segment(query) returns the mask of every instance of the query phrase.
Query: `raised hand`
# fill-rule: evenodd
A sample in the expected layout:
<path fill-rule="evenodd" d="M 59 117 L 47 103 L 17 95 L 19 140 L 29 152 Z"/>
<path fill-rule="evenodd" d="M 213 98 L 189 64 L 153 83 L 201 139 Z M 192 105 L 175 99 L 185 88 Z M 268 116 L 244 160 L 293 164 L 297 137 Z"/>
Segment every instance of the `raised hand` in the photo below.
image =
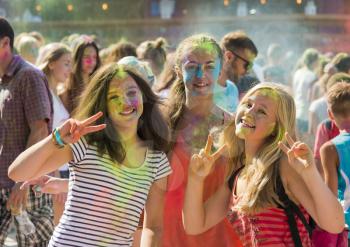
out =
<path fill-rule="evenodd" d="M 290 165 L 300 174 L 302 173 L 304 169 L 314 165 L 314 161 L 311 149 L 304 143 L 303 142 L 295 141 L 292 138 L 287 132 L 285 136 L 288 146 L 281 142 L 277 143 L 283 152 L 287 154 L 288 160 Z"/>
<path fill-rule="evenodd" d="M 226 149 L 226 145 L 223 146 L 218 149 L 215 153 L 211 154 L 211 151 L 213 143 L 213 137 L 209 134 L 206 145 L 204 149 L 201 149 L 199 154 L 194 154 L 191 159 L 190 164 L 189 174 L 190 176 L 194 176 L 202 180 L 204 180 L 210 173 L 212 171 L 213 165 L 215 162 L 222 154 Z"/>
<path fill-rule="evenodd" d="M 59 132 L 61 136 L 61 139 L 66 143 L 74 143 L 78 141 L 81 137 L 87 134 L 99 131 L 105 128 L 107 124 L 94 125 L 90 125 L 94 122 L 104 114 L 101 112 L 99 112 L 94 115 L 82 121 L 79 121 L 75 119 L 68 119 L 63 125 L 59 127 Z"/>

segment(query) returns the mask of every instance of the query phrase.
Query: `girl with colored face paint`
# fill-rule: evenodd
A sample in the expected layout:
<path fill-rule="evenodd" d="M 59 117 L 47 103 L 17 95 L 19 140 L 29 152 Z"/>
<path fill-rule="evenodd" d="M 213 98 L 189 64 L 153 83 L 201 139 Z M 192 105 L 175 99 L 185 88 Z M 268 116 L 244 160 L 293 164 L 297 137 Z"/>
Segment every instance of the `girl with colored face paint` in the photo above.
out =
<path fill-rule="evenodd" d="M 86 35 L 82 35 L 76 39 L 76 45 L 73 54 L 72 71 L 68 79 L 65 84 L 65 91 L 60 95 L 67 110 L 71 113 L 74 111 L 78 104 L 79 97 L 88 83 L 92 74 L 99 68 L 101 64 L 99 55 L 99 51 L 96 43 L 92 39 L 92 38 Z"/>
<path fill-rule="evenodd" d="M 191 236 L 186 233 L 182 221 L 182 211 L 184 199 L 184 195 L 187 184 L 187 175 L 190 171 L 188 167 L 191 155 L 203 146 L 210 131 L 222 128 L 230 117 L 229 114 L 218 108 L 213 102 L 213 86 L 218 78 L 220 71 L 222 55 L 221 49 L 214 39 L 206 35 L 197 35 L 187 38 L 181 42 L 176 52 L 175 59 L 175 66 L 177 77 L 170 91 L 167 116 L 169 120 L 171 129 L 171 144 L 169 148 L 169 157 L 173 172 L 169 177 L 168 190 L 166 197 L 164 215 L 164 226 L 162 246 L 180 247 L 185 246 L 210 246 L 239 246 L 238 238 L 223 221 L 204 234 L 197 236 Z M 224 166 L 222 165 L 223 159 L 219 159 L 216 167 L 205 182 L 204 197 L 207 198 L 224 182 L 225 172 Z"/>
<path fill-rule="evenodd" d="M 341 206 L 336 198 L 324 183 L 315 165 L 311 151 L 306 144 L 295 140 L 295 107 L 293 97 L 282 87 L 276 84 L 259 84 L 247 92 L 239 104 L 235 121 L 231 122 L 223 132 L 222 147 L 218 152 L 212 154 L 211 149 L 213 138 L 209 136 L 206 144 L 199 153 L 192 156 L 183 212 L 185 229 L 188 234 L 200 234 L 211 228 L 224 219 L 228 220 L 234 231 L 238 233 L 243 246 L 314 246 L 306 229 L 301 220 L 293 214 L 298 211 L 307 220 L 311 216 L 321 228 L 336 234 L 344 229 L 344 219 Z M 228 156 L 226 181 L 208 198 L 203 198 L 203 185 L 210 174 L 211 170 L 215 168 L 215 160 L 219 158 L 226 147 Z M 289 224 L 288 213 L 291 209 L 290 221 L 295 221 L 295 235 L 291 234 L 292 225 Z M 289 205 L 294 205 L 292 210 Z"/>
<path fill-rule="evenodd" d="M 68 189 L 68 197 L 64 214 L 48 246 L 60 246 L 68 243 L 75 246 L 132 246 L 133 238 L 138 225 L 141 212 L 145 210 L 144 227 L 141 239 L 141 246 L 159 246 L 162 223 L 162 208 L 167 181 L 167 176 L 172 172 L 169 163 L 163 150 L 168 144 L 168 127 L 159 110 L 159 99 L 153 92 L 146 81 L 148 77 L 134 63 L 110 64 L 103 67 L 96 72 L 83 93 L 75 119 L 71 118 L 54 130 L 53 134 L 27 150 L 11 165 L 9 176 L 16 181 L 31 180 L 24 185 L 33 184 L 40 184 L 43 193 L 57 193 Z M 43 175 L 59 167 L 63 162 L 69 162 L 70 173 L 69 187 L 67 181 L 50 177 Z M 55 186 L 60 189 L 51 190 Z"/>

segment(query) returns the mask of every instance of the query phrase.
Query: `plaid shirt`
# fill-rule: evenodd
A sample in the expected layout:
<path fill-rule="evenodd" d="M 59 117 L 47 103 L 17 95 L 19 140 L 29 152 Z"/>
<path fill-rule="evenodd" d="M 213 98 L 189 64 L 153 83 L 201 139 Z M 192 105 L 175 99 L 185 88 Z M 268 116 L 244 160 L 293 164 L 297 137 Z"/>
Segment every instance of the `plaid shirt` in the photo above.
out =
<path fill-rule="evenodd" d="M 26 149 L 27 142 L 30 132 L 30 124 L 38 120 L 46 120 L 48 124 L 48 129 L 51 133 L 52 117 L 53 112 L 52 107 L 52 99 L 50 94 L 47 80 L 44 74 L 39 70 L 23 60 L 20 56 L 15 55 L 9 65 L 5 74 L 0 82 L 0 188 L 11 188 L 15 183 L 8 178 L 8 168 L 18 155 Z"/>

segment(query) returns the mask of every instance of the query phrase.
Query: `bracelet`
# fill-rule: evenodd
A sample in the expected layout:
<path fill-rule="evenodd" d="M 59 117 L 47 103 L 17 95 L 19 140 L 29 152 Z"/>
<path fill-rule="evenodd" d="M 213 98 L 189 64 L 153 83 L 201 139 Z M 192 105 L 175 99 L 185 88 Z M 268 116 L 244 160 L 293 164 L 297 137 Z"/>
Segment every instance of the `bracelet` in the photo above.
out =
<path fill-rule="evenodd" d="M 55 128 L 52 133 L 52 138 L 54 142 L 55 145 L 59 148 L 63 148 L 66 144 L 61 138 L 58 128 Z"/>

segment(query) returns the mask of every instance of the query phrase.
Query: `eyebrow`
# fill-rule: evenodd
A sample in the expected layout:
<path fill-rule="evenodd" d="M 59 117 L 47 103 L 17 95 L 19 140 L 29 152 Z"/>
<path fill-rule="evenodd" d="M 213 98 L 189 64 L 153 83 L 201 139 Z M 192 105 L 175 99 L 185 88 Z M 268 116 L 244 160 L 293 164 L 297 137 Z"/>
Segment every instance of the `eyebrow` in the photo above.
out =
<path fill-rule="evenodd" d="M 188 61 L 188 60 L 184 62 L 184 66 L 185 65 L 192 63 L 197 64 L 202 64 L 195 61 Z M 205 64 L 215 63 L 215 61 L 213 60 L 211 60 L 204 63 Z"/>
<path fill-rule="evenodd" d="M 108 95 L 119 93 L 121 93 L 119 92 L 124 90 L 118 90 L 114 89 L 115 90 L 110 90 L 108 93 Z M 138 87 L 134 85 L 130 86 L 129 87 L 125 89 L 125 91 L 132 89 L 138 89 Z"/>

